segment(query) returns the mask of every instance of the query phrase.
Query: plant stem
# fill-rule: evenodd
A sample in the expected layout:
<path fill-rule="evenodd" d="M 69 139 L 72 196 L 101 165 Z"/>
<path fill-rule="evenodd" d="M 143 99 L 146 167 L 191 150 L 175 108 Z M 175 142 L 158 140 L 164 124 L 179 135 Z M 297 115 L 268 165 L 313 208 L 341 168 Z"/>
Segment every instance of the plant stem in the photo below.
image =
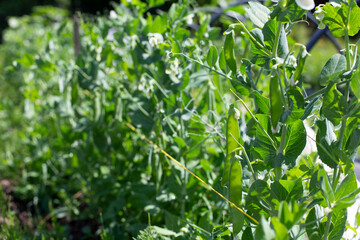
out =
<path fill-rule="evenodd" d="M 324 235 L 323 240 L 327 240 L 328 238 L 328 236 L 331 224 L 332 216 L 333 212 L 331 211 L 332 212 L 328 213 L 327 220 L 326 224 L 325 231 Z"/>

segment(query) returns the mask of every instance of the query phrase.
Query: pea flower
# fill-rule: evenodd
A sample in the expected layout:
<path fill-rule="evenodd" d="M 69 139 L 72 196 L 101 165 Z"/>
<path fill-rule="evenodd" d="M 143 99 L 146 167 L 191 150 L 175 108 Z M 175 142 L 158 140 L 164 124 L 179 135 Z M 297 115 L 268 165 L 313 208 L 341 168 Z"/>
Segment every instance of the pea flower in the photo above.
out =
<path fill-rule="evenodd" d="M 325 13 L 322 7 L 323 7 L 323 5 L 319 5 L 316 9 L 314 13 L 314 17 L 315 17 L 318 23 L 318 27 L 319 29 L 323 29 L 325 28 L 325 24 L 324 24 L 323 20 L 325 16 Z"/>
<path fill-rule="evenodd" d="M 158 47 L 160 43 L 163 43 L 164 41 L 163 36 L 159 33 L 150 33 L 148 34 L 149 40 L 149 42 L 152 47 Z"/>
<path fill-rule="evenodd" d="M 295 0 L 295 1 L 299 7 L 300 7 L 305 10 L 312 10 L 315 6 L 314 0 Z"/>

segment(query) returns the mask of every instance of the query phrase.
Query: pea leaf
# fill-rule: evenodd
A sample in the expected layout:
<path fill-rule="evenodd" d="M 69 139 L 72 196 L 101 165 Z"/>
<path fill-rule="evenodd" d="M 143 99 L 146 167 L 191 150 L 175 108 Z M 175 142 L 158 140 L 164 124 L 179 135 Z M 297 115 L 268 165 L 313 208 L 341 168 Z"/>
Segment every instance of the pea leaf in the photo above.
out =
<path fill-rule="evenodd" d="M 360 71 L 357 71 L 356 73 L 352 75 L 351 83 L 351 87 L 355 96 L 359 99 L 360 99 Z"/>
<path fill-rule="evenodd" d="M 270 11 L 267 7 L 262 4 L 258 2 L 252 1 L 251 1 L 247 4 L 249 4 L 250 8 L 247 8 L 246 10 L 247 17 L 257 26 L 261 28 L 263 28 L 264 25 L 268 20 L 270 16 Z"/>
<path fill-rule="evenodd" d="M 285 23 L 291 22 L 300 19 L 306 12 L 306 10 L 304 10 L 297 5 L 295 1 L 296 0 L 288 0 L 287 3 L 287 5 L 285 9 L 279 4 L 276 5 L 273 11 L 270 16 L 274 19 L 276 18 L 277 20 L 282 22 Z"/>
<path fill-rule="evenodd" d="M 338 125 L 340 122 L 343 115 L 343 113 L 340 109 L 339 105 L 342 94 L 336 89 L 335 84 L 329 84 L 323 98 L 323 103 L 321 108 L 320 113 L 333 123 L 334 125 Z"/>
<path fill-rule="evenodd" d="M 333 152 L 333 148 L 336 148 L 336 136 L 334 132 L 334 127 L 332 123 L 328 120 L 326 119 L 321 121 L 317 121 L 318 131 L 316 137 L 316 143 L 318 151 L 319 156 L 323 163 L 333 168 L 337 166 L 337 164 L 332 152 Z"/>
<path fill-rule="evenodd" d="M 247 227 L 244 231 L 242 236 L 242 240 L 254 240 L 254 238 L 251 227 Z"/>
<path fill-rule="evenodd" d="M 207 62 L 210 67 L 216 66 L 214 65 L 216 64 L 218 57 L 218 52 L 216 47 L 212 45 L 213 46 L 210 46 L 207 57 Z"/>
<path fill-rule="evenodd" d="M 306 144 L 306 131 L 303 122 L 300 120 L 296 120 L 298 121 L 294 121 L 291 125 L 288 125 L 286 139 L 286 145 L 284 149 L 285 163 L 290 166 L 293 167 L 295 164 L 297 157 L 300 155 Z"/>
<path fill-rule="evenodd" d="M 269 99 L 261 95 L 259 92 L 255 91 L 250 95 L 254 98 L 257 107 L 258 109 L 258 113 L 260 113 L 264 114 L 269 115 L 270 111 L 270 103 Z"/>
<path fill-rule="evenodd" d="M 306 225 L 306 232 L 309 239 L 310 240 L 316 240 L 321 239 L 323 234 L 324 234 L 325 223 L 324 223 L 318 220 L 321 216 L 320 210 L 316 207 L 315 207 L 311 209 L 307 216 L 305 221 Z"/>
<path fill-rule="evenodd" d="M 337 188 L 335 194 L 335 199 L 336 203 L 334 208 L 337 209 L 344 209 L 354 204 L 356 200 L 356 195 L 360 192 L 360 188 L 358 188 L 356 178 L 354 171 L 351 171 L 345 178 Z"/>
<path fill-rule="evenodd" d="M 334 240 L 338 240 L 342 239 L 344 233 L 346 228 L 347 213 L 347 209 L 339 209 L 337 210 L 333 210 L 333 212 L 331 222 L 333 226 L 330 233 L 329 234 L 328 239 Z"/>
<path fill-rule="evenodd" d="M 325 85 L 328 83 L 327 82 L 331 81 L 342 74 L 346 69 L 346 60 L 344 56 L 340 54 L 336 54 L 330 58 L 325 65 L 321 72 L 320 77 L 320 83 L 321 85 Z"/>
<path fill-rule="evenodd" d="M 283 160 L 284 159 L 278 158 L 276 150 L 268 138 L 257 124 L 256 129 L 256 136 L 254 146 L 254 151 L 259 154 L 261 159 L 267 164 L 268 164 L 273 167 L 280 167 Z M 269 117 L 266 115 L 261 114 L 257 114 L 256 117 L 262 127 L 266 132 L 271 133 L 271 131 Z"/>
<path fill-rule="evenodd" d="M 353 36 L 359 32 L 360 26 L 360 9 L 357 5 L 355 1 L 353 0 L 352 7 L 350 14 L 349 23 L 347 19 L 349 14 L 349 6 L 342 1 L 341 6 L 337 5 L 332 5 L 331 3 L 327 3 L 323 8 L 325 15 L 323 21 L 323 23 L 327 25 L 332 33 L 336 37 L 341 37 L 345 35 L 346 28 L 347 29 L 349 36 Z"/>

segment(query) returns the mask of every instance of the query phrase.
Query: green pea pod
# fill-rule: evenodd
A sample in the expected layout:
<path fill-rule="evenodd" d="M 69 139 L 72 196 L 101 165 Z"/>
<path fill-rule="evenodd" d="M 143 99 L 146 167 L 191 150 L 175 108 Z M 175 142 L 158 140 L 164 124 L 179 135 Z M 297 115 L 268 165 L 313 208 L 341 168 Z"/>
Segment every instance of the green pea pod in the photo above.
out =
<path fill-rule="evenodd" d="M 276 77 L 272 77 L 270 81 L 270 103 L 271 117 L 271 121 L 273 128 L 276 128 L 278 122 L 281 116 L 283 110 L 281 98 L 281 93 L 279 87 L 278 81 Z"/>
<path fill-rule="evenodd" d="M 237 66 L 235 58 L 234 47 L 234 31 L 232 30 L 228 32 L 227 33 L 224 46 L 224 50 L 226 63 L 229 68 L 232 72 L 234 74 L 236 74 L 237 70 Z"/>
<path fill-rule="evenodd" d="M 222 185 L 228 185 L 229 181 L 230 171 L 231 165 L 230 161 L 233 150 L 239 147 L 238 142 L 236 141 L 240 141 L 240 136 L 238 120 L 240 114 L 239 110 L 236 109 L 233 104 L 230 107 L 228 114 L 227 128 L 226 131 L 226 156 L 225 163 L 224 172 L 222 180 Z"/>
<path fill-rule="evenodd" d="M 229 197 L 231 202 L 240 207 L 242 199 L 242 166 L 240 162 L 235 158 L 235 154 L 233 151 L 231 158 L 231 163 L 232 161 L 230 174 L 229 189 Z M 235 235 L 239 233 L 242 229 L 244 222 L 244 215 L 232 206 L 230 210 L 233 226 L 233 234 Z"/>

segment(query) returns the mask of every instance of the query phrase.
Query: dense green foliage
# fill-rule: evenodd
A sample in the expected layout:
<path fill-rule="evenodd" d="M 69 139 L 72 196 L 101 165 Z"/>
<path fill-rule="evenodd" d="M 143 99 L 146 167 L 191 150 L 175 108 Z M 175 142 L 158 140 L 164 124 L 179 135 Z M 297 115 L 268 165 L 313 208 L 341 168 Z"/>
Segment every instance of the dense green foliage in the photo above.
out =
<path fill-rule="evenodd" d="M 360 15 L 352 0 L 335 6 L 328 4 L 317 12 L 337 37 L 345 35 L 345 53 L 332 56 L 319 74 L 322 90 L 307 96 L 303 79 L 304 64 L 309 56 L 302 44 L 291 44 L 289 35 L 296 22 L 306 13 L 294 0 L 282 1 L 275 5 L 265 6 L 256 2 L 231 10 L 247 14 L 249 22 L 231 24 L 222 37 L 222 29 L 210 27 L 210 17 L 185 0 L 172 5 L 169 11 L 151 15 L 145 13 L 157 0 L 147 5 L 138 0 L 115 5 L 109 17 L 82 16 L 80 27 L 81 52 L 75 57 L 73 38 L 73 23 L 62 10 L 51 8 L 37 8 L 32 16 L 11 19 L 0 50 L 0 105 L 1 175 L 16 184 L 11 196 L 25 208 L 31 224 L 20 221 L 10 207 L 0 211 L 6 220 L 2 223 L 0 237 L 12 239 L 74 239 L 78 238 L 125 239 L 333 239 L 341 239 L 346 228 L 346 208 L 353 204 L 358 191 L 353 162 L 360 144 L 360 104 L 359 100 L 360 80 L 356 45 L 349 44 L 349 38 L 360 27 L 353 23 Z M 208 188 L 142 138 L 141 133 L 243 210 L 246 216 Z M 317 151 L 302 151 L 310 143 L 317 146 Z M 138 129 L 136 133 L 125 124 L 130 123 Z M 310 137 L 311 127 L 316 131 L 316 136 Z M 340 11 L 345 14 L 333 15 L 333 11 Z M 2 204 L 7 204 L 3 195 Z"/>

